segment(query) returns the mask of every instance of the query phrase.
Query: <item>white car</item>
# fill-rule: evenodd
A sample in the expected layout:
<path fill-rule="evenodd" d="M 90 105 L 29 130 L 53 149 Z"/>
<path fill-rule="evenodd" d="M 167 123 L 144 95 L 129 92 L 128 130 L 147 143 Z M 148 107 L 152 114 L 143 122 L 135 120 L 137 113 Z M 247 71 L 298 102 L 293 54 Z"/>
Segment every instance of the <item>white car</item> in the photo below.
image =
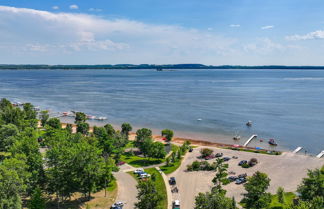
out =
<path fill-rule="evenodd" d="M 143 173 L 141 174 L 140 175 L 140 179 L 145 178 L 149 178 L 151 175 L 147 173 Z"/>
<path fill-rule="evenodd" d="M 175 200 L 173 203 L 173 209 L 180 209 L 180 201 L 179 200 Z"/>
<path fill-rule="evenodd" d="M 139 174 L 144 172 L 144 169 L 143 168 L 138 168 L 140 169 L 136 169 L 134 172 L 134 174 Z"/>

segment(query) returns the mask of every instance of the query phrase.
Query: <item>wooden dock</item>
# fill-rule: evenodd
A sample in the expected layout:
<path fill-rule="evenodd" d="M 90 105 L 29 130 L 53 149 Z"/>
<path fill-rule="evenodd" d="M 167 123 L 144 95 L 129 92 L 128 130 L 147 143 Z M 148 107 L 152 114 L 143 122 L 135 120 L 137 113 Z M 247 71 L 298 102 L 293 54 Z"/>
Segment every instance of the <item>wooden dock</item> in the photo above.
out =
<path fill-rule="evenodd" d="M 293 153 L 297 153 L 303 149 L 303 147 L 297 147 L 293 152 Z"/>
<path fill-rule="evenodd" d="M 244 144 L 243 146 L 246 147 L 253 139 L 257 137 L 257 135 L 252 135 Z"/>
<path fill-rule="evenodd" d="M 324 150 L 322 151 L 320 152 L 322 153 L 320 153 L 315 157 L 320 158 L 324 155 Z"/>

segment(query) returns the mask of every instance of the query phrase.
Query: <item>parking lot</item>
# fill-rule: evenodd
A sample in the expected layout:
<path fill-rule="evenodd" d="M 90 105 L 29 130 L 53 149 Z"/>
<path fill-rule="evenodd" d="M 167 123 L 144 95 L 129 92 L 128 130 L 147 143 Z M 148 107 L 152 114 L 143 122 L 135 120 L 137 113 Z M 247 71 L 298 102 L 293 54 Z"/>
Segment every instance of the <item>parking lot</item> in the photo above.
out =
<path fill-rule="evenodd" d="M 312 157 L 289 153 L 283 153 L 282 155 L 278 156 L 236 151 L 216 148 L 210 148 L 216 153 L 223 153 L 225 157 L 230 157 L 231 159 L 227 162 L 229 166 L 228 172 L 233 172 L 237 175 L 245 173 L 250 176 L 257 171 L 267 173 L 271 180 L 270 185 L 269 192 L 275 193 L 278 187 L 280 186 L 284 187 L 285 191 L 295 191 L 300 183 L 303 177 L 306 177 L 308 169 L 320 168 L 324 163 L 324 159 L 320 159 Z M 201 147 L 194 149 L 192 153 L 187 153 L 182 162 L 182 164 L 178 170 L 168 176 L 169 177 L 176 177 L 176 185 L 179 191 L 178 193 L 172 193 L 172 200 L 180 200 L 181 204 L 181 208 L 188 209 L 194 208 L 195 196 L 200 192 L 206 192 L 211 190 L 212 185 L 212 180 L 215 175 L 215 171 L 197 171 L 187 172 L 186 169 L 188 164 L 190 164 L 200 156 L 200 152 Z M 231 197 L 234 196 L 237 201 L 242 200 L 242 194 L 245 190 L 243 184 L 238 185 L 233 182 L 228 185 L 224 186 L 227 191 L 227 196 Z M 257 158 L 258 164 L 251 168 L 243 168 L 237 165 L 242 160 L 249 160 L 252 158 Z M 237 156 L 239 159 L 233 159 L 232 156 Z M 212 162 L 216 159 L 212 159 L 208 162 Z"/>

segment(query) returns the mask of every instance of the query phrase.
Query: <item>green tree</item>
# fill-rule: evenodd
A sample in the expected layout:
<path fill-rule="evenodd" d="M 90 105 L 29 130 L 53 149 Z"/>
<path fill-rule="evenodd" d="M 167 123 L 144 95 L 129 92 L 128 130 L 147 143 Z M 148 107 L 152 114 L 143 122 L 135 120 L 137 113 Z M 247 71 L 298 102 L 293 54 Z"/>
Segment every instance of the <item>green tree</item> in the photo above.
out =
<path fill-rule="evenodd" d="M 108 137 L 112 138 L 116 133 L 116 132 L 112 125 L 111 124 L 107 124 L 103 127 L 105 128 L 108 135 Z"/>
<path fill-rule="evenodd" d="M 44 176 L 43 161 L 42 156 L 39 150 L 39 145 L 37 140 L 35 136 L 31 137 L 29 136 L 23 135 L 19 141 L 18 139 L 12 147 L 11 146 L 10 153 L 11 151 L 13 157 L 17 157 L 21 155 L 27 156 L 26 157 L 27 170 L 31 175 L 27 184 L 27 192 L 30 193 L 38 186 L 43 184 L 44 182 Z"/>
<path fill-rule="evenodd" d="M 212 154 L 213 152 L 214 151 L 208 148 L 204 148 L 200 150 L 200 152 L 202 156 L 202 157 L 206 157 Z"/>
<path fill-rule="evenodd" d="M 71 124 L 67 124 L 65 129 L 66 129 L 67 132 L 71 134 L 73 131 L 73 125 Z"/>
<path fill-rule="evenodd" d="M 9 149 L 16 140 L 17 137 L 19 133 L 19 131 L 15 124 L 9 124 L 7 125 L 2 125 L 0 128 L 0 151 L 8 151 Z"/>
<path fill-rule="evenodd" d="M 138 201 L 135 205 L 135 208 L 140 209 L 157 209 L 161 200 L 162 200 L 162 197 L 158 192 L 152 180 L 147 180 L 149 181 L 140 181 L 137 187 L 138 191 L 138 193 L 137 197 Z"/>
<path fill-rule="evenodd" d="M 45 209 L 45 200 L 42 194 L 42 192 L 40 188 L 37 188 L 34 190 L 28 205 L 28 209 Z"/>
<path fill-rule="evenodd" d="M 25 170 L 26 166 L 23 161 L 17 159 L 11 158 L 13 159 L 8 159 L 0 163 L 0 209 L 22 209 L 22 203 L 21 196 L 24 192 L 26 187 L 25 185 L 25 181 L 28 177 Z"/>
<path fill-rule="evenodd" d="M 140 147 L 142 143 L 143 143 L 146 138 L 152 138 L 152 132 L 151 130 L 146 128 L 143 128 L 136 131 L 136 136 L 135 145 L 138 147 Z"/>
<path fill-rule="evenodd" d="M 166 155 L 166 150 L 165 152 L 164 144 L 160 142 L 153 142 L 149 148 L 149 154 L 148 152 L 149 157 L 163 159 Z"/>
<path fill-rule="evenodd" d="M 37 113 L 34 108 L 34 106 L 30 103 L 26 103 L 23 105 L 23 109 L 26 121 L 27 120 L 31 120 L 36 119 L 37 115 Z"/>
<path fill-rule="evenodd" d="M 244 186 L 244 187 L 247 192 L 248 193 L 244 194 L 244 199 L 241 201 L 246 204 L 246 208 L 253 209 L 258 209 L 267 208 L 269 205 L 271 201 L 271 194 L 266 192 L 270 184 L 270 180 L 267 175 L 267 174 L 257 171 L 252 177 L 249 177 L 247 182 Z"/>
<path fill-rule="evenodd" d="M 85 122 L 87 119 L 87 117 L 85 113 L 81 112 L 76 112 L 75 115 L 76 115 L 75 118 L 75 124 L 84 123 L 85 123 Z"/>
<path fill-rule="evenodd" d="M 235 200 L 230 198 L 226 197 L 224 193 L 220 193 L 216 191 L 213 192 L 201 193 L 199 193 L 197 197 L 196 195 L 195 202 L 195 209 L 235 209 L 237 208 L 235 202 Z"/>
<path fill-rule="evenodd" d="M 89 124 L 84 122 L 79 122 L 77 125 L 77 133 L 80 133 L 84 135 L 88 134 L 89 128 Z"/>
<path fill-rule="evenodd" d="M 132 131 L 132 126 L 128 123 L 123 123 L 121 126 L 121 133 L 127 137 L 128 140 L 129 132 Z"/>
<path fill-rule="evenodd" d="M 49 114 L 47 110 L 45 110 L 40 112 L 40 116 L 38 117 L 40 117 L 41 125 L 43 128 L 47 122 L 49 118 Z"/>
<path fill-rule="evenodd" d="M 299 186 L 297 190 L 301 195 L 301 199 L 305 201 L 310 201 L 314 199 L 312 198 L 319 197 L 324 197 L 324 165 L 321 169 L 309 170 L 307 176 L 308 174 L 308 177 L 303 179 L 302 183 Z"/>
<path fill-rule="evenodd" d="M 149 156 L 150 154 L 153 142 L 154 141 L 150 138 L 146 138 L 146 140 L 145 138 L 141 146 L 140 145 L 140 149 L 144 156 L 145 157 Z"/>
<path fill-rule="evenodd" d="M 61 123 L 59 119 L 57 118 L 51 118 L 47 121 L 47 125 L 51 127 L 52 128 L 57 129 L 61 129 Z"/>
<path fill-rule="evenodd" d="M 278 202 L 282 204 L 286 203 L 285 202 L 284 189 L 285 188 L 279 187 L 277 190 L 277 194 Z"/>
<path fill-rule="evenodd" d="M 172 130 L 168 129 L 165 129 L 161 131 L 161 135 L 165 137 L 168 143 L 169 142 L 172 140 L 174 134 Z"/>
<path fill-rule="evenodd" d="M 216 160 L 215 171 L 216 169 L 216 174 L 212 181 L 213 182 L 215 186 L 214 185 L 213 191 L 217 191 L 217 193 L 222 193 L 226 194 L 226 190 L 223 189 L 222 186 L 227 184 L 228 182 L 227 178 L 228 172 L 227 174 L 228 164 L 224 164 L 224 161 L 221 159 L 217 158 Z"/>

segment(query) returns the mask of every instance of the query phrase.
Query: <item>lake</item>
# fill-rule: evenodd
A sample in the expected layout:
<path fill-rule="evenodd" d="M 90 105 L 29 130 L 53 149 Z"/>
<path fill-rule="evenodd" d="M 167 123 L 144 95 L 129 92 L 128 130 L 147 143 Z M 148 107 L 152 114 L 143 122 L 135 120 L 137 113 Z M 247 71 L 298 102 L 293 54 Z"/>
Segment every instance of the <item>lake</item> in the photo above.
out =
<path fill-rule="evenodd" d="M 255 134 L 266 140 L 262 144 L 255 139 L 250 145 L 269 148 L 266 142 L 269 138 L 275 138 L 279 145 L 277 149 L 292 150 L 299 146 L 303 147 L 310 153 L 318 153 L 324 149 L 324 71 L 318 70 L 201 70 L 165 70 L 160 72 L 153 70 L 0 70 L 0 97 L 5 97 L 12 101 L 29 102 L 44 109 L 49 109 L 54 112 L 61 112 L 73 110 L 82 111 L 88 114 L 108 117 L 107 123 L 118 125 L 124 122 L 129 122 L 135 127 L 147 127 L 153 129 L 157 134 L 161 129 L 168 128 L 174 130 L 176 136 L 219 142 L 243 144 L 248 137 Z M 238 133 L 243 138 L 238 142 L 234 142 L 232 138 Z M 250 128 L 245 125 L 250 119 L 253 124 Z"/>

